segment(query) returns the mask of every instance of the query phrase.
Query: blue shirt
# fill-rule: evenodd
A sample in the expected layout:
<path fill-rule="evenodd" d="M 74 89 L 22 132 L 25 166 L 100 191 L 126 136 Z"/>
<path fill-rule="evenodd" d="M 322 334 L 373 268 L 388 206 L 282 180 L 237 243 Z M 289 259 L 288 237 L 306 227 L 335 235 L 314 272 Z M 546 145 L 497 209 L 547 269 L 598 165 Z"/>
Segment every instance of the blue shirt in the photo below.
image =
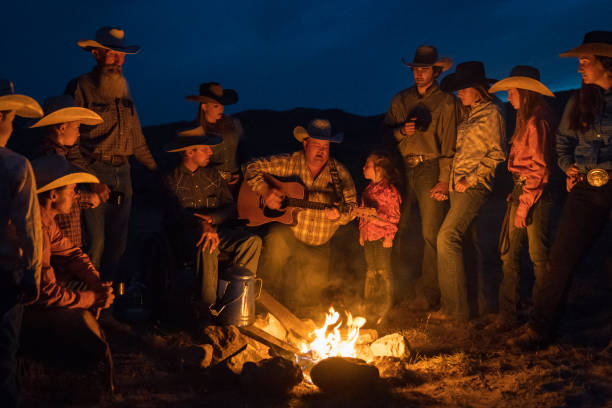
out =
<path fill-rule="evenodd" d="M 557 132 L 557 146 L 558 164 L 565 173 L 572 164 L 576 163 L 579 171 L 585 173 L 592 169 L 597 168 L 612 170 L 612 91 L 603 93 L 603 105 L 600 113 L 596 116 L 591 128 L 584 132 L 569 129 L 569 117 L 577 96 L 572 96 L 567 104 Z"/>

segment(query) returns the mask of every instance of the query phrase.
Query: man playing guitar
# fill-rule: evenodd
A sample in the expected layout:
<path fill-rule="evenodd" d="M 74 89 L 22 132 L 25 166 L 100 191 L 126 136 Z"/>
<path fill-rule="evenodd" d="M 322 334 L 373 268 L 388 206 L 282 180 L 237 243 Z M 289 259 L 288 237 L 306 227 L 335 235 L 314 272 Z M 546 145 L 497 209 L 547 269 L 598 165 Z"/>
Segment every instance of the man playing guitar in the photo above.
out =
<path fill-rule="evenodd" d="M 298 177 L 304 185 L 309 201 L 331 204 L 325 210 L 306 208 L 298 213 L 296 225 L 273 224 L 264 240 L 264 247 L 260 262 L 259 270 L 266 283 L 266 287 L 276 294 L 282 294 L 283 283 L 298 284 L 300 290 L 285 301 L 303 304 L 305 300 L 312 299 L 326 286 L 330 249 L 329 241 L 340 225 L 345 225 L 355 217 L 350 212 L 342 213 L 332 204 L 340 202 L 342 207 L 357 206 L 355 185 L 350 175 L 343 165 L 329 156 L 330 143 L 340 143 L 343 135 L 332 135 L 330 122 L 323 119 L 315 119 L 309 123 L 307 130 L 300 126 L 294 128 L 294 137 L 303 144 L 303 149 L 290 154 L 279 155 L 254 160 L 247 165 L 245 172 L 245 180 L 254 192 L 260 193 L 266 207 L 272 210 L 280 210 L 285 195 L 278 189 L 270 186 L 266 181 L 266 173 L 278 177 Z M 290 282 L 284 282 L 283 269 L 291 256 L 297 256 L 300 269 L 287 276 Z"/>

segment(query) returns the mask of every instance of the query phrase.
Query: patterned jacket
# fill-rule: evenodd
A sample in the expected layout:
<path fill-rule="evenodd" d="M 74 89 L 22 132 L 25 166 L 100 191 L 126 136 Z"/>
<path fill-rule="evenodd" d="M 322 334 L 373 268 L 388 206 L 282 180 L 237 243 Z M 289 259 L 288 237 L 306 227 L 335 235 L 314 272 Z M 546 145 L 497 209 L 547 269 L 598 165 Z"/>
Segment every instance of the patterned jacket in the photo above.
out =
<path fill-rule="evenodd" d="M 90 155 L 97 154 L 125 156 L 134 155 L 138 161 L 151 170 L 155 170 L 157 166 L 155 161 L 150 152 L 145 140 L 134 104 L 130 96 L 109 101 L 101 97 L 97 92 L 93 72 L 71 80 L 67 86 L 65 93 L 73 96 L 78 105 L 93 110 L 103 118 L 104 122 L 95 126 L 81 126 L 81 146 L 86 154 Z"/>
<path fill-rule="evenodd" d="M 386 180 L 383 180 L 377 183 L 371 183 L 367 186 L 362 195 L 362 205 L 368 208 L 374 208 L 378 211 L 375 219 L 361 218 L 359 225 L 360 233 L 365 241 L 375 241 L 381 239 L 393 239 L 398 229 L 397 224 L 400 218 L 400 210 L 401 198 L 399 193 L 395 187 Z"/>
<path fill-rule="evenodd" d="M 254 191 L 262 193 L 267 187 L 263 174 L 267 173 L 279 177 L 298 177 L 305 187 L 310 201 L 321 202 L 332 204 L 337 200 L 328 162 L 317 177 L 313 177 L 306 163 L 304 152 L 300 150 L 291 154 L 286 154 L 256 159 L 252 161 L 246 166 L 245 179 Z M 324 244 L 329 241 L 340 225 L 345 225 L 355 217 L 346 213 L 342 214 L 338 220 L 329 221 L 322 210 L 304 209 L 297 215 L 297 225 L 291 227 L 296 238 L 306 244 L 316 246 Z M 356 191 L 353 180 L 344 166 L 331 157 L 329 160 L 334 160 L 343 190 L 344 202 L 356 205 Z"/>
<path fill-rule="evenodd" d="M 505 154 L 502 147 L 505 143 L 505 125 L 497 105 L 491 101 L 479 103 L 470 109 L 467 115 L 459 124 L 457 130 L 457 140 L 456 153 L 452 164 L 450 190 L 454 190 L 455 182 L 462 178 L 466 179 L 470 187 L 481 184 L 491 191 L 492 182 L 497 165 L 505 160 Z"/>

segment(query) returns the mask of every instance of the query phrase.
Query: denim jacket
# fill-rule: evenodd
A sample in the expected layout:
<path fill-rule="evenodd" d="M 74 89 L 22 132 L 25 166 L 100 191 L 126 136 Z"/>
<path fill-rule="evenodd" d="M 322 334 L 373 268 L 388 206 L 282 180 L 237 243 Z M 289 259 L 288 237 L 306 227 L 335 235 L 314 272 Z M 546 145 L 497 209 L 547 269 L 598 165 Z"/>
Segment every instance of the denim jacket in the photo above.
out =
<path fill-rule="evenodd" d="M 603 94 L 604 102 L 600 113 L 595 118 L 593 125 L 585 132 L 570 130 L 569 125 L 569 116 L 576 100 L 576 95 L 571 96 L 567 104 L 557 132 L 557 146 L 558 164 L 565 173 L 572 164 L 576 163 L 579 171 L 585 173 L 594 168 L 601 168 L 612 171 L 612 91 Z"/>

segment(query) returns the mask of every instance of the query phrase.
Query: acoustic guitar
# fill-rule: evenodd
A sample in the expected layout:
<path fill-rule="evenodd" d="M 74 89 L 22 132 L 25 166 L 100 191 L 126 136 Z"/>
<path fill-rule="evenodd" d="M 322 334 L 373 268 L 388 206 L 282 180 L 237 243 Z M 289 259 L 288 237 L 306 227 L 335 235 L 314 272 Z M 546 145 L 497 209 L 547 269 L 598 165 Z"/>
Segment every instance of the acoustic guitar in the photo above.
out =
<path fill-rule="evenodd" d="M 266 173 L 263 178 L 269 186 L 282 192 L 284 197 L 281 202 L 281 210 L 274 210 L 266 207 L 262 196 L 258 193 L 252 190 L 250 186 L 245 182 L 243 182 L 239 191 L 237 203 L 238 216 L 240 220 L 248 220 L 247 226 L 257 226 L 272 222 L 278 222 L 295 226 L 297 223 L 297 214 L 304 209 L 324 210 L 327 208 L 336 208 L 342 213 L 350 213 L 359 217 L 376 217 L 376 209 L 359 207 L 355 204 L 339 203 L 341 204 L 331 204 L 313 201 L 308 200 L 306 189 L 303 184 L 293 181 L 282 181 L 271 175 Z"/>

